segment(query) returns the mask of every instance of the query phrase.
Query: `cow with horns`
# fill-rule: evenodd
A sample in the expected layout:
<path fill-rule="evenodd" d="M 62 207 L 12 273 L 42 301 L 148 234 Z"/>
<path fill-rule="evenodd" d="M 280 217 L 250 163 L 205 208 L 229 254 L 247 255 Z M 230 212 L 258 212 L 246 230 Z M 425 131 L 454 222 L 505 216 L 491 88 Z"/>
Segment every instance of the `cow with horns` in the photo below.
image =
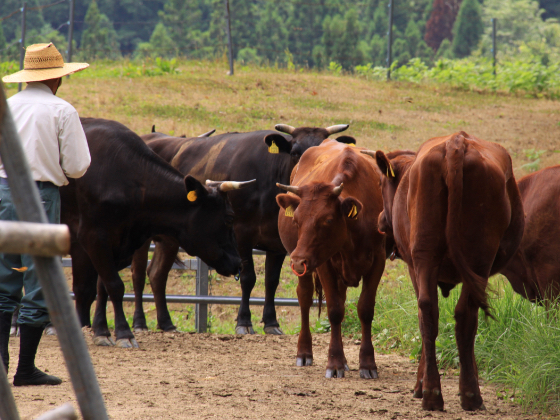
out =
<path fill-rule="evenodd" d="M 249 305 L 249 299 L 256 281 L 252 252 L 256 249 L 266 251 L 265 274 L 265 302 L 262 320 L 266 334 L 283 334 L 277 319 L 274 299 L 286 251 L 280 239 L 277 226 L 278 210 L 275 199 L 279 190 L 275 183 L 289 183 L 290 173 L 304 151 L 318 145 L 332 134 L 346 130 L 349 125 L 337 125 L 325 128 L 296 128 L 279 123 L 275 129 L 291 136 L 272 131 L 259 131 L 244 133 L 228 133 L 206 138 L 178 138 L 159 133 L 152 133 L 142 137 L 149 147 L 183 174 L 189 174 L 200 180 L 208 179 L 223 180 L 236 179 L 240 180 L 257 179 L 254 188 L 229 192 L 229 197 L 235 216 L 233 226 L 243 266 L 240 274 L 242 294 L 242 300 L 237 319 L 236 334 L 254 334 Z M 132 267 L 136 301 L 136 309 L 134 317 L 134 329 L 147 329 L 141 298 L 147 270 L 156 302 L 158 323 L 159 328 L 169 331 L 174 329 L 165 301 L 165 291 L 168 274 L 176 257 L 179 245 L 177 241 L 159 236 L 151 264 L 147 268 L 148 242 L 135 254 Z M 343 143 L 356 143 L 352 137 L 342 136 L 336 140 Z"/>
<path fill-rule="evenodd" d="M 461 405 L 464 410 L 475 410 L 484 408 L 478 382 L 478 375 L 474 352 L 474 343 L 478 325 L 478 311 L 480 307 L 489 315 L 486 287 L 489 277 L 504 267 L 515 253 L 523 236 L 524 220 L 523 206 L 512 168 L 511 158 L 505 149 L 499 145 L 460 132 L 449 136 L 430 139 L 422 145 L 417 153 L 402 151 L 388 153 L 363 151 L 374 157 L 383 174 L 382 186 L 384 210 L 379 219 L 379 229 L 395 240 L 396 252 L 408 265 L 410 275 L 417 296 L 419 321 L 422 338 L 422 353 L 413 397 L 422 398 L 422 407 L 427 410 L 443 410 L 444 406 L 435 348 L 438 331 L 438 284 L 444 296 L 448 296 L 451 289 L 462 282 L 462 290 L 455 311 L 456 326 L 455 331 L 461 369 L 459 383 Z"/>
<path fill-rule="evenodd" d="M 299 277 L 297 291 L 301 312 L 301 329 L 298 342 L 296 366 L 311 366 L 313 361 L 312 343 L 309 325 L 309 314 L 315 287 L 321 299 L 324 290 L 331 329 L 331 335 L 326 374 L 327 378 L 342 378 L 348 367 L 342 345 L 341 324 L 344 317 L 347 287 L 357 287 L 363 277 L 362 291 L 358 303 L 358 315 L 361 322 L 362 336 L 359 360 L 360 377 L 369 379 L 378 377 L 371 332 L 376 293 L 385 265 L 385 238 L 377 229 L 377 219 L 383 208 L 380 186 L 380 174 L 374 161 L 359 153 L 359 149 L 331 140 L 325 140 L 321 145 L 307 150 L 292 174 L 291 185 L 277 185 L 289 193 L 277 195 L 277 202 L 281 209 L 277 220 L 283 244 L 290 253 L 292 271 Z"/>
<path fill-rule="evenodd" d="M 125 317 L 122 305 L 125 286 L 117 272 L 130 264 L 133 253 L 151 237 L 160 234 L 174 238 L 190 255 L 197 255 L 223 275 L 234 275 L 239 271 L 241 264 L 233 233 L 233 212 L 225 192 L 247 186 L 255 182 L 208 182 L 206 187 L 192 177 L 183 175 L 150 150 L 138 136 L 126 127 L 114 121 L 87 118 L 81 120 L 89 146 L 92 159 L 87 173 L 81 178 L 74 180 L 60 190 L 62 206 L 61 221 L 69 226 L 72 240 L 71 249 L 74 289 L 78 314 L 83 326 L 90 326 L 90 308 L 97 295 L 97 305 L 93 322 L 94 342 L 98 345 L 114 345 L 107 325 L 106 310 L 107 299 L 109 295 L 115 311 L 115 336 L 119 347 L 138 347 Z"/>

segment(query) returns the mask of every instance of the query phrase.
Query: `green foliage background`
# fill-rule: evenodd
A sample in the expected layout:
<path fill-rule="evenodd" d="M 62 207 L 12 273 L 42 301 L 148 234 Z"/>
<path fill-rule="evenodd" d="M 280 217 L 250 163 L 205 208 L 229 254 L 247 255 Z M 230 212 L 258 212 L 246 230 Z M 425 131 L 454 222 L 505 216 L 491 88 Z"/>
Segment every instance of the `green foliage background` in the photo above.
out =
<path fill-rule="evenodd" d="M 303 67 L 328 68 L 331 62 L 337 62 L 344 71 L 352 71 L 359 65 L 381 66 L 385 64 L 387 48 L 388 0 L 316 0 L 312 2 L 260 0 L 230 0 L 234 54 L 235 59 L 242 63 Z M 116 58 L 121 56 L 170 58 L 178 56 L 197 59 L 224 57 L 226 48 L 224 0 L 76 0 L 75 38 L 79 59 Z M 445 40 L 436 52 L 429 48 L 424 40 L 426 25 L 432 11 L 432 0 L 395 0 L 393 57 L 401 66 L 418 57 L 430 67 L 438 58 L 453 58 L 489 56 L 491 45 L 491 18 L 498 18 L 498 50 L 502 56 L 529 54 L 536 57 L 545 64 L 558 61 L 560 46 L 560 6 L 552 0 L 464 0 L 455 22 L 453 39 Z M 27 43 L 53 41 L 61 51 L 66 51 L 68 4 L 64 2 L 53 7 L 27 12 Z M 0 22 L 0 58 L 17 60 L 19 56 L 20 13 Z M 21 7 L 21 0 L 5 0 L 0 3 L 0 19 Z M 49 4 L 53 0 L 28 0 L 28 8 Z"/>

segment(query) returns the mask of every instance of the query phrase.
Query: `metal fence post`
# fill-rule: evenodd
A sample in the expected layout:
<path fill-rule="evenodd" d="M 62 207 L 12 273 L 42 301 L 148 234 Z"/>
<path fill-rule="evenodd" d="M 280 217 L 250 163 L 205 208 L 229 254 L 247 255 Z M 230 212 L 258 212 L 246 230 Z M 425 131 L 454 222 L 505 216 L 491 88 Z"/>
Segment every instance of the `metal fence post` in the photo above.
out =
<path fill-rule="evenodd" d="M 85 420 L 107 420 L 108 418 L 103 399 L 74 306 L 70 298 L 66 280 L 59 257 L 38 257 L 33 258 L 39 280 L 44 293 L 51 320 L 57 331 L 57 335 L 82 415 Z M 6 101 L 3 85 L 0 84 L 0 153 L 8 178 L 9 185 L 19 220 L 42 223 L 49 223 L 42 205 L 37 187 L 31 176 L 31 172 Z"/>
<path fill-rule="evenodd" d="M 496 76 L 496 35 L 497 21 L 496 17 L 491 19 L 492 25 L 492 44 L 493 64 L 493 75 Z"/>
<path fill-rule="evenodd" d="M 209 288 L 208 283 L 208 275 L 209 269 L 207 264 L 197 257 L 196 292 L 196 296 L 208 296 L 208 292 Z M 195 325 L 198 333 L 202 333 L 207 332 L 208 326 L 208 304 L 196 304 L 195 311 Z"/>
<path fill-rule="evenodd" d="M 231 77 L 234 73 L 233 60 L 233 48 L 232 43 L 231 26 L 230 9 L 229 4 L 229 0 L 225 0 L 226 14 L 226 30 L 228 42 L 228 48 L 229 68 L 230 66 L 229 74 Z"/>
<path fill-rule="evenodd" d="M 393 34 L 392 30 L 393 22 L 393 12 L 394 0 L 390 0 L 389 5 L 389 17 L 388 40 L 387 63 L 388 70 L 387 71 L 387 80 L 391 80 L 392 51 L 392 40 Z"/>
<path fill-rule="evenodd" d="M 27 4 L 25 1 L 21 9 L 22 15 L 22 26 L 20 42 L 20 70 L 23 70 L 25 51 L 25 44 L 26 22 L 26 18 Z M 18 83 L 18 92 L 20 92 L 22 88 L 22 83 Z"/>
<path fill-rule="evenodd" d="M 74 16 L 74 12 L 75 0 L 70 0 L 69 18 L 68 23 L 68 39 L 67 58 L 67 62 L 71 62 L 72 60 L 72 50 L 73 34 Z M 70 78 L 69 74 L 66 79 Z"/>

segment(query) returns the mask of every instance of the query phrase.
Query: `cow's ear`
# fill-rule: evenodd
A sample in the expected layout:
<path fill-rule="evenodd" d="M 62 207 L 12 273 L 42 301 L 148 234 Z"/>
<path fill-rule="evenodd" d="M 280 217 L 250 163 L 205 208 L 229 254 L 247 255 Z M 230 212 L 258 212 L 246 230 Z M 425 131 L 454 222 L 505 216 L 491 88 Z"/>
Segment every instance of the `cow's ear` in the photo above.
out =
<path fill-rule="evenodd" d="M 363 207 L 362 203 L 357 199 L 353 197 L 348 197 L 342 201 L 342 211 L 344 216 L 349 219 L 356 219 Z"/>
<path fill-rule="evenodd" d="M 376 163 L 383 174 L 384 175 L 388 178 L 395 178 L 395 173 L 390 161 L 385 154 L 381 151 L 376 151 L 375 154 Z"/>
<path fill-rule="evenodd" d="M 269 134 L 264 138 L 264 142 L 268 147 L 268 151 L 273 154 L 280 153 L 285 153 L 290 154 L 292 147 L 292 143 L 280 134 L 274 133 L 273 134 Z"/>
<path fill-rule="evenodd" d="M 207 195 L 208 195 L 208 191 L 205 186 L 201 184 L 198 180 L 190 175 L 187 175 L 184 180 L 187 192 L 187 197 L 188 201 L 195 203 Z"/>
<path fill-rule="evenodd" d="M 336 138 L 336 141 L 346 144 L 353 145 L 355 146 L 356 144 L 356 140 L 355 138 L 351 136 L 344 135 L 342 136 L 338 136 L 340 137 Z"/>
<path fill-rule="evenodd" d="M 281 207 L 281 211 L 284 211 L 284 215 L 288 217 L 293 217 L 294 213 L 301 201 L 299 197 L 291 194 L 279 194 L 276 198 L 277 203 Z"/>

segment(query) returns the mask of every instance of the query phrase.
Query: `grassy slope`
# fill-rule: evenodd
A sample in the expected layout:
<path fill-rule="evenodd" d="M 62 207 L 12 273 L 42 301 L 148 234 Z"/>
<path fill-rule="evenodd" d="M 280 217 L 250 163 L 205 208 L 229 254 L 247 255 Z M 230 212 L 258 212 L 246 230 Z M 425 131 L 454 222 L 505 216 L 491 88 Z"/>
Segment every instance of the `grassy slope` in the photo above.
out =
<path fill-rule="evenodd" d="M 159 131 L 178 134 L 197 135 L 215 127 L 219 132 L 270 129 L 278 122 L 298 126 L 325 126 L 340 123 L 351 123 L 347 134 L 357 137 L 359 145 L 382 150 L 415 149 L 428 138 L 462 130 L 482 138 L 500 143 L 511 153 L 517 178 L 531 169 L 559 163 L 560 102 L 540 99 L 463 92 L 442 87 L 368 81 L 354 77 L 248 68 L 238 69 L 234 77 L 228 77 L 224 66 L 218 63 L 181 62 L 179 74 L 153 77 L 116 77 L 120 64 L 94 64 L 87 70 L 65 81 L 59 95 L 74 104 L 81 116 L 103 117 L 120 121 L 140 134 L 147 133 L 154 123 Z M 498 322 L 482 322 L 476 351 L 485 377 L 505 383 L 503 397 L 522 396 L 528 405 L 536 403 L 554 410 L 558 397 L 556 374 L 560 362 L 554 359 L 559 332 L 556 318 L 544 316 L 541 310 L 513 296 L 507 284 L 493 282 L 506 298 L 494 301 Z M 419 345 L 415 301 L 405 265 L 396 261 L 388 265 L 378 296 L 374 324 L 377 351 L 399 350 L 414 357 L 418 355 Z M 450 299 L 442 300 L 438 354 L 449 373 L 456 374 L 457 358 L 454 342 L 453 307 L 457 297 L 455 292 Z M 212 305 L 213 331 L 233 332 L 236 307 Z M 170 293 L 193 294 L 193 274 L 174 272 L 170 280 Z M 287 333 L 298 331 L 298 308 L 278 308 L 280 322 Z M 213 295 L 240 295 L 239 286 L 231 280 L 217 277 L 212 281 Z M 183 329 L 193 329 L 193 308 L 173 304 L 175 322 Z M 278 296 L 295 297 L 295 280 L 286 264 L 282 276 Z M 356 334 L 359 330 L 354 306 L 350 303 L 345 326 L 346 334 Z M 258 280 L 255 295 L 263 296 L 264 261 L 260 256 L 256 261 Z M 151 326 L 155 328 L 154 305 L 146 305 Z M 259 333 L 260 307 L 253 310 L 253 321 Z M 327 331 L 329 322 L 317 320 L 316 332 Z M 358 296 L 359 290 L 353 289 L 349 294 L 350 302 Z M 123 276 L 130 291 L 129 273 L 124 272 Z M 11 86 L 8 96 L 16 92 Z"/>

